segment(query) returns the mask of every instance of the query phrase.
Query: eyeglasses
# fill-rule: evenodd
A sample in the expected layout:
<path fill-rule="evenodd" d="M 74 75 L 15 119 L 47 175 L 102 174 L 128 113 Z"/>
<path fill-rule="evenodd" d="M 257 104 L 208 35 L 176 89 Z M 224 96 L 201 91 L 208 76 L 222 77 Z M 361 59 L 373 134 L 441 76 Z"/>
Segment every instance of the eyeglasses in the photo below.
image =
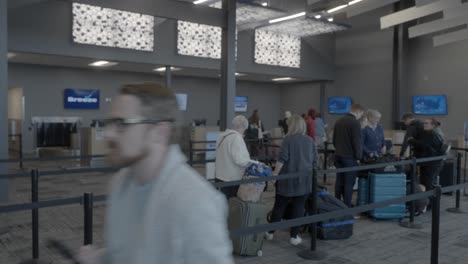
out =
<path fill-rule="evenodd" d="M 102 120 L 104 126 L 107 127 L 114 127 L 118 129 L 119 130 L 123 130 L 130 125 L 141 124 L 153 124 L 153 125 L 164 122 L 169 122 L 171 123 L 175 121 L 172 119 L 163 119 L 159 120 L 153 119 L 132 119 L 116 118 L 112 118 L 110 119 L 106 119 Z"/>

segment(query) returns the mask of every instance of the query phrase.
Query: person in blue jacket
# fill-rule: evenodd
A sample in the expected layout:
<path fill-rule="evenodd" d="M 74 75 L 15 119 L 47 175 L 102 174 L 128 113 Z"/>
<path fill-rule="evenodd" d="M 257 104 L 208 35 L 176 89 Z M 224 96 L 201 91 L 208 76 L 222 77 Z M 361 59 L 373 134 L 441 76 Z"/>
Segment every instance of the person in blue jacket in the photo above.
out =
<path fill-rule="evenodd" d="M 366 114 L 368 122 L 366 126 L 361 131 L 362 135 L 363 151 L 363 159 L 366 160 L 380 157 L 386 153 L 385 140 L 384 132 L 383 128 L 379 123 L 381 118 L 381 114 L 377 110 L 369 109 Z"/>

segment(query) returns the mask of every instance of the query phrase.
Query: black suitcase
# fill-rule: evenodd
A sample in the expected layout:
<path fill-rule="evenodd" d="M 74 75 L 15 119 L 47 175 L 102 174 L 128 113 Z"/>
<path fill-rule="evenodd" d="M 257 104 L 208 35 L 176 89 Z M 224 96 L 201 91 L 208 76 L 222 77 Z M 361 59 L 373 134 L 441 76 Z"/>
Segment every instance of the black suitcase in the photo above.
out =
<path fill-rule="evenodd" d="M 354 217 L 351 215 L 347 216 L 326 220 L 328 221 L 319 222 L 317 226 L 317 238 L 325 240 L 331 240 L 346 239 L 352 236 L 353 232 Z M 326 191 L 318 192 L 318 214 L 325 213 L 335 211 L 348 208 L 344 203 Z"/>

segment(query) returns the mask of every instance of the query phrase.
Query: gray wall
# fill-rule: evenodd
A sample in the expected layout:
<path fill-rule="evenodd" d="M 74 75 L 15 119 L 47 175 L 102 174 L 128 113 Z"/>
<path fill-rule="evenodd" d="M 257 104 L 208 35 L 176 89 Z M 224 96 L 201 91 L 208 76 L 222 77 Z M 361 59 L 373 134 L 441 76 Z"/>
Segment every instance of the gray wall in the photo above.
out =
<path fill-rule="evenodd" d="M 410 49 L 408 81 L 409 92 L 411 96 L 416 95 L 421 95 L 442 94 L 447 95 L 448 107 L 449 116 L 437 116 L 436 118 L 442 121 L 442 127 L 445 133 L 450 139 L 463 134 L 463 123 L 468 121 L 467 101 L 468 93 L 467 85 L 468 83 L 467 75 L 468 63 L 468 41 L 462 41 L 438 47 L 433 47 L 432 38 L 429 36 L 414 39 L 410 43 Z M 411 102 L 407 107 L 412 110 Z"/>
<path fill-rule="evenodd" d="M 9 78 L 10 85 L 23 88 L 25 99 L 25 122 L 23 126 L 24 140 L 24 150 L 30 152 L 33 148 L 32 131 L 27 130 L 33 116 L 78 116 L 83 118 L 83 122 L 87 127 L 92 119 L 105 117 L 110 104 L 105 102 L 105 98 L 114 96 L 122 84 L 131 82 L 154 81 L 162 81 L 159 76 L 148 74 L 141 74 L 95 70 L 90 70 L 56 67 L 15 64 L 10 64 Z M 206 118 L 209 125 L 215 125 L 219 117 L 219 80 L 200 78 L 176 77 L 172 80 L 175 92 L 188 93 L 188 111 L 184 113 L 184 117 L 187 122 L 195 118 Z M 276 85 L 252 82 L 238 82 L 237 95 L 249 97 L 248 113 L 243 114 L 249 116 L 254 108 L 258 108 L 266 128 L 270 128 L 275 125 L 280 116 L 280 90 Z M 63 105 L 63 91 L 66 88 L 89 89 L 100 89 L 101 95 L 101 106 L 99 110 L 64 110 Z"/>
<path fill-rule="evenodd" d="M 315 108 L 318 112 L 320 108 L 320 83 L 300 83 L 296 84 L 282 85 L 281 88 L 281 110 L 283 114 L 285 110 L 286 111 L 290 111 L 294 114 L 300 114 L 307 113 L 309 108 Z"/>
<path fill-rule="evenodd" d="M 387 128 L 391 128 L 392 102 L 392 73 L 393 29 L 380 30 L 380 17 L 392 12 L 391 6 L 375 10 L 375 11 L 351 18 L 349 23 L 354 27 L 350 30 L 336 33 L 336 78 L 334 82 L 327 86 L 326 93 L 326 97 L 333 96 L 351 96 L 354 103 L 359 103 L 366 107 L 379 110 L 382 114 L 382 124 Z M 333 122 L 340 116 L 334 115 L 327 115 L 328 122 Z"/>

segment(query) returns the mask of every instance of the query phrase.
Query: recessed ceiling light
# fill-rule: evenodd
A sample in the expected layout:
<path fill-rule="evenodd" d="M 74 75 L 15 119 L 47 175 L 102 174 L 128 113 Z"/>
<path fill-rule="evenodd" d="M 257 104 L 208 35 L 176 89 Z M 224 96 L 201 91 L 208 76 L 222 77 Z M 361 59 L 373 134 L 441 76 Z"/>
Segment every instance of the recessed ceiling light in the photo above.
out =
<path fill-rule="evenodd" d="M 154 71 L 160 72 L 164 72 L 166 71 L 166 67 L 159 67 L 161 68 L 156 68 L 152 70 Z M 181 70 L 181 68 L 171 67 L 171 69 L 170 67 L 171 71 L 177 71 Z"/>
<path fill-rule="evenodd" d="M 288 16 L 275 19 L 269 21 L 270 24 L 282 21 L 293 19 L 298 17 L 305 16 L 306 14 L 306 12 L 300 12 L 302 13 L 298 13 L 293 15 Z"/>
<path fill-rule="evenodd" d="M 247 75 L 248 74 L 240 73 L 236 72 L 235 75 L 236 76 L 240 77 L 243 76 Z M 221 74 L 218 74 L 218 77 L 221 77 Z"/>
<path fill-rule="evenodd" d="M 193 2 L 195 4 L 199 4 L 209 1 L 207 0 L 198 0 Z"/>
<path fill-rule="evenodd" d="M 269 5 L 268 4 L 267 2 L 263 2 L 261 5 L 265 7 Z"/>
<path fill-rule="evenodd" d="M 347 4 L 343 5 L 342 5 L 331 9 L 326 12 L 331 13 L 332 13 L 342 9 L 348 6 Z"/>
<path fill-rule="evenodd" d="M 287 81 L 294 80 L 293 78 L 289 77 L 283 77 L 279 78 L 275 78 L 271 80 L 273 81 Z"/>
<path fill-rule="evenodd" d="M 352 5 L 356 3 L 363 1 L 361 0 L 354 0 L 350 2 L 349 1 L 348 5 Z"/>
<path fill-rule="evenodd" d="M 17 54 L 8 52 L 7 54 L 7 58 L 10 59 L 16 56 L 16 55 Z"/>
<path fill-rule="evenodd" d="M 334 18 L 330 17 L 332 18 L 328 18 L 329 23 L 330 22 L 333 22 L 334 20 Z"/>
<path fill-rule="evenodd" d="M 115 62 L 103 61 L 95 61 L 97 62 L 90 63 L 89 66 L 98 67 L 107 67 L 116 65 L 119 64 Z"/>
<path fill-rule="evenodd" d="M 319 19 L 323 16 L 319 15 L 315 15 L 316 20 L 317 19 Z"/>

